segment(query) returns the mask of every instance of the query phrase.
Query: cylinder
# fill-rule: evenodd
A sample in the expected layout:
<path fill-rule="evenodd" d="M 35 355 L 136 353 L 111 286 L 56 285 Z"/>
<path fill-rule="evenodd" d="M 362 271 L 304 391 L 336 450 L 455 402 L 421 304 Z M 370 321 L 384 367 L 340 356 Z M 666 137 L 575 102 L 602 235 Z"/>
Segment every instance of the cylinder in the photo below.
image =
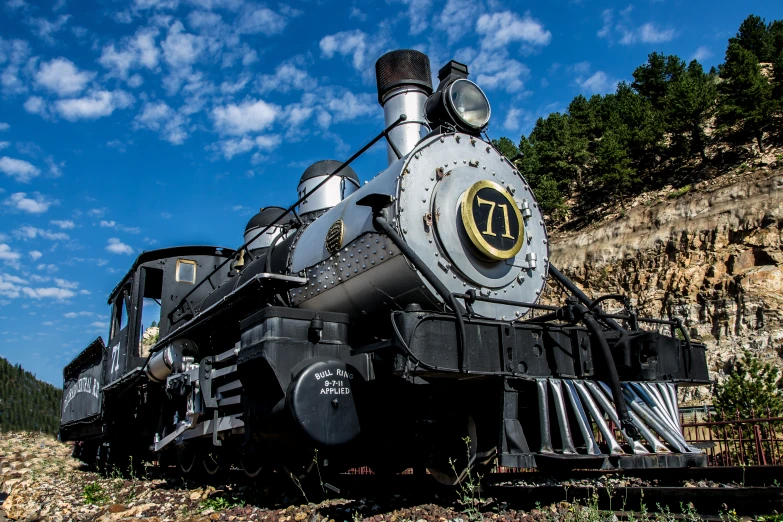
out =
<path fill-rule="evenodd" d="M 182 352 L 180 346 L 170 345 L 165 348 L 151 357 L 145 369 L 145 373 L 150 380 L 157 382 L 164 382 L 168 376 L 172 374 L 176 367 L 182 363 Z"/>
<path fill-rule="evenodd" d="M 376 76 L 379 102 L 384 110 L 385 123 L 387 127 L 398 119 L 403 114 L 407 115 L 407 120 L 389 133 L 387 148 L 387 156 L 389 165 L 398 159 L 397 152 L 404 156 L 412 150 L 422 137 L 429 133 L 430 128 L 425 117 L 424 107 L 428 96 L 433 93 L 429 59 L 425 54 L 414 50 L 396 50 L 383 55 L 376 63 Z"/>

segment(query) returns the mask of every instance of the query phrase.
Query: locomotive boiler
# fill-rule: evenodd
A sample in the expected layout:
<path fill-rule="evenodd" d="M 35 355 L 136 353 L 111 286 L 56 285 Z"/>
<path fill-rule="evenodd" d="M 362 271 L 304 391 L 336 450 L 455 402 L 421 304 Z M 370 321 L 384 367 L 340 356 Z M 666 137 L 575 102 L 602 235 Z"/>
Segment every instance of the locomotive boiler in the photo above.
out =
<path fill-rule="evenodd" d="M 705 465 L 705 455 L 683 439 L 677 406 L 677 386 L 709 383 L 703 345 L 690 340 L 680 320 L 640 318 L 622 296 L 608 295 L 592 300 L 550 263 L 545 218 L 526 179 L 482 134 L 490 122 L 490 102 L 463 65 L 452 60 L 438 72 L 439 85 L 433 90 L 429 59 L 419 51 L 401 50 L 383 55 L 376 63 L 378 99 L 385 116 L 385 130 L 345 163 L 327 159 L 309 166 L 301 176 L 295 203 L 288 208 L 266 207 L 248 222 L 240 249 L 203 246 L 175 247 L 142 253 L 108 299 L 113 311 L 108 346 L 99 338 L 67 366 L 60 438 L 76 441 L 75 455 L 88 462 L 123 465 L 131 456 L 177 465 L 182 473 L 215 473 L 235 463 L 253 477 L 268 469 L 303 476 L 317 463 L 321 472 L 339 473 L 354 466 L 369 466 L 375 473 L 394 473 L 410 468 L 425 470 L 440 482 L 458 483 L 470 469 L 485 469 L 495 463 L 507 467 L 677 467 Z M 386 140 L 388 164 L 363 186 L 349 163 L 382 138 Z M 144 306 L 152 301 L 160 306 L 159 338 L 151 347 L 142 344 Z M 567 296 L 561 303 L 544 304 L 539 300 L 547 283 L 561 286 Z M 621 311 L 610 315 L 601 306 L 611 299 Z"/>

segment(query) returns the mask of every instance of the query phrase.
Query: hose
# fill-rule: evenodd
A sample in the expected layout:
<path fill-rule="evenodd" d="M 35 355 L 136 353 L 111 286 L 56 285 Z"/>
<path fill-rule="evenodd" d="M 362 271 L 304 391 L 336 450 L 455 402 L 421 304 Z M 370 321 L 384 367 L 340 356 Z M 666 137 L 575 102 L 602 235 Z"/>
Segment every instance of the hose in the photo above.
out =
<path fill-rule="evenodd" d="M 628 409 L 625 399 L 618 372 L 609 346 L 602 329 L 598 322 L 585 306 L 578 304 L 574 304 L 573 310 L 577 319 L 582 321 L 598 342 L 600 355 L 604 359 L 608 372 L 608 379 L 617 415 L 620 420 L 622 428 L 629 437 L 635 440 L 639 438 L 639 431 L 633 421 Z"/>

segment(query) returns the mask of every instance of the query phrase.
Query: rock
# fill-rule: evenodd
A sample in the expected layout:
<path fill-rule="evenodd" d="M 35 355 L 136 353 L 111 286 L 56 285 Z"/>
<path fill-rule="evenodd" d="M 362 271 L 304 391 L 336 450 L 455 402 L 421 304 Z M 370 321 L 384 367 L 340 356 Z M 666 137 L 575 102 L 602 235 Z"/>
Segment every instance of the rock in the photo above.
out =
<path fill-rule="evenodd" d="M 641 315 L 657 318 L 680 317 L 692 337 L 706 344 L 711 377 L 721 381 L 744 348 L 754 350 L 762 360 L 783 368 L 783 361 L 776 351 L 783 336 L 783 206 L 779 203 L 783 194 L 783 176 L 778 172 L 754 178 L 740 177 L 732 182 L 723 179 L 717 187 L 690 191 L 687 195 L 652 206 L 629 209 L 624 220 L 603 223 L 586 231 L 552 234 L 550 258 L 553 264 L 570 277 L 590 295 L 617 293 L 628 295 Z M 711 393 L 704 386 L 684 390 L 686 403 L 701 403 Z M 550 290 L 545 296 L 553 302 L 559 295 Z"/>
<path fill-rule="evenodd" d="M 109 507 L 108 510 L 109 513 L 117 513 L 122 512 L 127 510 L 127 507 L 121 504 L 114 504 Z"/>

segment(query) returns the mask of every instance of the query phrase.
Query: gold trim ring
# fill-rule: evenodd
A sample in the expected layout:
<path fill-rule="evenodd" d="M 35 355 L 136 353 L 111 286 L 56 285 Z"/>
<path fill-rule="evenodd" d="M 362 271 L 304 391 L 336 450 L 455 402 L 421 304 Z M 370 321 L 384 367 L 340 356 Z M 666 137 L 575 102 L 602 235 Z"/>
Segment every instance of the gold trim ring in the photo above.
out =
<path fill-rule="evenodd" d="M 525 225 L 518 207 L 515 201 L 501 185 L 489 180 L 483 180 L 475 183 L 463 193 L 460 204 L 463 224 L 472 243 L 482 254 L 496 261 L 513 258 L 521 249 L 525 232 Z M 492 228 L 493 224 L 491 218 L 496 206 L 504 207 L 500 210 L 504 213 L 504 222 L 505 228 L 501 237 L 514 238 L 510 235 L 509 224 L 509 219 L 512 215 L 519 225 L 518 230 L 518 236 L 513 246 L 505 250 L 498 249 L 484 239 L 483 235 L 497 236 L 500 231 L 494 232 Z M 473 209 L 473 204 L 480 190 L 489 188 L 505 197 L 508 205 L 499 205 L 493 201 L 480 200 L 490 206 L 489 215 L 487 219 L 486 230 L 481 231 L 475 220 Z"/>

